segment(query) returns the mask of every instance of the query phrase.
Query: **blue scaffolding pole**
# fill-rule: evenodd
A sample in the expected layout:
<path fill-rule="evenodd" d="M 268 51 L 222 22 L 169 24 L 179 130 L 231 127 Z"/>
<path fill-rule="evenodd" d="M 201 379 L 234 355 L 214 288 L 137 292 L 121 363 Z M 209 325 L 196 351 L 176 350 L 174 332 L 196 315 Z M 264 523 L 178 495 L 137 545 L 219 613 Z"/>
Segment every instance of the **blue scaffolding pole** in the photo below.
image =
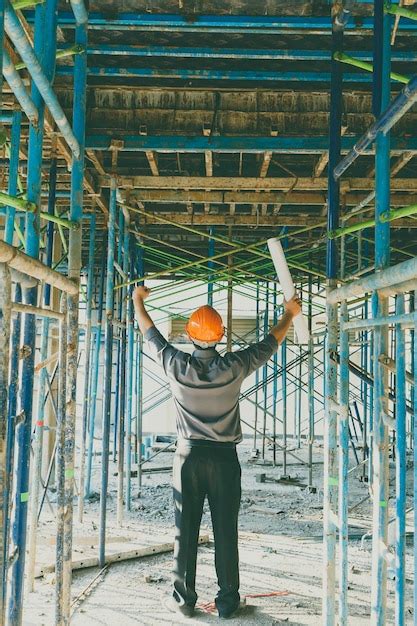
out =
<path fill-rule="evenodd" d="M 387 558 L 383 546 L 387 547 L 389 484 L 389 435 L 385 417 L 387 411 L 385 397 L 388 381 L 387 371 L 379 360 L 380 355 L 388 354 L 388 326 L 378 326 L 374 332 L 374 391 L 373 446 L 373 521 L 372 554 L 371 611 L 371 619 L 376 626 L 383 626 L 386 622 Z M 377 118 L 376 127 L 380 126 L 381 130 L 376 134 L 375 183 L 375 271 L 388 267 L 390 256 L 390 228 L 389 223 L 381 221 L 380 217 L 390 209 L 390 144 L 389 129 L 392 125 L 390 121 L 398 119 L 398 111 L 407 111 L 406 103 L 397 108 L 390 106 L 390 30 L 391 16 L 384 14 L 384 0 L 375 0 L 374 74 L 373 109 Z M 388 310 L 388 299 L 374 292 L 372 299 L 372 313 L 374 318 L 386 316 Z M 386 124 L 379 123 L 381 119 L 387 120 Z"/>
<path fill-rule="evenodd" d="M 338 489 L 337 438 L 337 415 L 334 407 L 337 402 L 337 365 L 336 358 L 338 335 L 338 306 L 327 302 L 327 335 L 325 347 L 325 411 L 324 434 L 324 498 L 323 503 L 324 547 L 323 556 L 324 560 L 323 581 L 323 625 L 333 626 L 335 622 L 336 562 L 337 501 Z M 330 233 L 339 223 L 340 190 L 338 181 L 333 176 L 334 169 L 340 159 L 341 149 L 341 129 L 342 85 L 343 71 L 332 55 L 331 72 L 331 101 L 329 138 L 328 189 L 328 211 L 327 228 Z M 337 247 L 336 241 L 328 238 L 326 260 L 327 290 L 328 295 L 337 285 L 338 268 Z M 334 51 L 343 49 L 343 28 L 333 24 L 332 47 Z"/>
<path fill-rule="evenodd" d="M 111 181 L 108 229 L 107 268 L 105 309 L 106 313 L 105 324 L 105 358 L 104 381 L 103 414 L 101 472 L 100 514 L 99 527 L 99 564 L 101 568 L 105 566 L 106 522 L 106 511 L 109 464 L 110 429 L 111 416 L 113 353 L 113 326 L 114 304 L 114 263 L 117 207 L 116 198 L 116 180 L 112 177 Z"/>
<path fill-rule="evenodd" d="M 22 365 L 20 403 L 20 410 L 25 417 L 16 430 L 16 458 L 14 515 L 12 521 L 12 540 L 18 555 L 11 566 L 8 606 L 8 618 L 11 626 L 19 626 L 22 618 L 24 571 L 25 563 L 29 485 L 30 443 L 32 424 L 34 370 L 36 329 L 36 320 L 34 315 L 25 314 L 23 326 L 23 342 L 28 349 Z M 39 117 L 37 126 L 30 124 L 28 155 L 27 199 L 38 207 L 38 211 L 34 213 L 27 213 L 25 217 L 25 251 L 30 257 L 39 258 L 39 218 L 42 160 L 44 103 L 36 85 L 32 84 L 32 100 L 37 108 Z M 42 59 L 42 73 L 50 78 L 53 76 L 55 60 L 56 28 L 56 0 L 49 0 L 43 5 L 38 5 L 36 9 L 34 50 L 36 55 Z M 24 299 L 26 304 L 37 306 L 37 287 L 24 289 Z M 14 15 L 13 9 L 7 4 L 5 14 Z"/>

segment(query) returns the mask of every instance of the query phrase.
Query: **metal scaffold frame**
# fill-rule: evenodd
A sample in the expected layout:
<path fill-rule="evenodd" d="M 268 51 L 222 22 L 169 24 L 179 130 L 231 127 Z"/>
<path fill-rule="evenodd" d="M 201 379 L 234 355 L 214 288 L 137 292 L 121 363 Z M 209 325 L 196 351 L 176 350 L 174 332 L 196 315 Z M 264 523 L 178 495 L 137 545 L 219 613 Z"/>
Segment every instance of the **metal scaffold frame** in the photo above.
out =
<path fill-rule="evenodd" d="M 333 18 L 213 15 L 197 15 L 194 21 L 179 15 L 121 13 L 116 17 L 88 12 L 83 0 L 70 0 L 71 12 L 58 12 L 58 0 L 0 0 L 0 106 L 3 76 L 8 85 L 8 109 L 0 114 L 0 150 L 8 167 L 0 202 L 4 238 L 0 247 L 0 623 L 21 626 L 25 598 L 36 587 L 39 523 L 46 502 L 56 517 L 55 624 L 62 626 L 71 623 L 73 528 L 86 523 L 90 502 L 100 497 L 97 564 L 103 569 L 112 557 L 108 552 L 112 474 L 117 474 L 115 523 L 122 528 L 144 489 L 142 479 L 158 452 L 150 453 L 147 423 L 172 400 L 169 385 L 156 371 L 136 323 L 131 295 L 136 284 L 152 284 L 149 310 L 161 324 L 190 315 L 197 298 L 224 311 L 227 331 L 220 353 L 260 340 L 283 311 L 283 299 L 262 227 L 269 226 L 282 242 L 290 270 L 295 272 L 309 323 L 310 343 L 297 345 L 290 336 L 241 393 L 243 424 L 249 433 L 253 465 L 282 467 L 281 482 L 292 484 L 291 466 L 302 466 L 310 494 L 319 490 L 317 438 L 324 438 L 324 533 L 323 622 L 328 626 L 349 623 L 349 501 L 351 474 L 369 487 L 373 510 L 371 623 L 377 626 L 387 623 L 386 600 L 390 573 L 395 579 L 395 626 L 405 624 L 406 482 L 411 456 L 414 462 L 414 511 L 417 500 L 417 317 L 417 263 L 411 252 L 393 248 L 389 233 L 400 221 L 412 229 L 417 203 L 390 203 L 390 155 L 410 160 L 417 152 L 417 142 L 412 136 L 390 138 L 390 130 L 417 100 L 417 78 L 391 71 L 391 63 L 415 62 L 415 52 L 390 50 L 392 14 L 415 21 L 412 11 L 375 0 L 375 15 L 354 24 L 349 19 L 352 2 L 334 3 Z M 330 82 L 330 133 L 281 135 L 272 125 L 268 135 L 226 133 L 205 126 L 201 135 L 170 129 L 148 135 L 146 125 L 114 135 L 96 128 L 88 134 L 87 77 L 110 79 L 203 81 L 197 85 L 223 80 L 234 90 L 236 85 Z M 151 45 L 95 44 L 91 32 L 131 31 L 140 32 L 275 35 L 296 32 L 331 37 L 331 50 L 279 50 Z M 211 61 L 277 62 L 329 63 L 330 72 L 134 67 L 115 64 L 114 58 L 171 59 L 177 58 Z M 344 135 L 343 85 L 372 84 L 374 122 L 359 140 L 355 131 Z M 312 177 L 266 175 L 274 156 L 320 156 Z M 344 197 L 342 174 L 359 158 L 375 159 L 375 191 L 359 177 L 353 199 Z M 239 297 L 252 304 L 254 327 L 241 336 L 232 310 Z M 374 31 L 375 50 L 344 53 L 346 35 Z M 215 157 L 239 157 L 239 177 L 212 176 Z M 125 175 L 130 154 L 145 155 L 152 175 Z M 179 161 L 183 154 L 202 161 L 207 176 L 187 176 Z M 280 212 L 282 204 L 302 206 L 304 201 L 317 209 L 317 216 Z M 163 155 L 176 161 L 180 176 L 162 175 L 157 160 Z M 249 178 L 242 175 L 243 155 L 258 164 Z M 393 561 L 386 531 L 393 518 L 396 526 Z M 63 44 L 56 35 L 60 26 L 69 28 L 75 41 Z M 72 99 L 64 100 L 63 76 L 73 78 Z M 416 35 L 417 25 L 399 23 L 397 32 Z M 391 252 L 403 253 L 408 260 L 390 267 Z M 395 460 L 395 491 L 390 488 L 390 452 Z M 406 177 L 398 191 L 409 194 L 414 191 Z M 326 271 L 321 273 L 319 254 L 326 249 Z M 241 225 L 253 229 L 252 238 L 241 236 Z M 114 59 L 111 67 L 98 66 L 106 56 Z M 399 94 L 390 102 L 391 79 Z M 362 217 L 374 201 L 375 216 Z M 344 65 L 355 66 L 354 74 L 343 74 Z M 169 441 L 160 451 L 174 449 L 175 441 Z M 414 587 L 414 615 L 417 611 L 417 583 Z M 326 330 L 314 323 L 319 315 Z M 329 178 L 320 177 L 327 164 Z"/>
<path fill-rule="evenodd" d="M 405 565 L 406 479 L 407 457 L 413 448 L 415 453 L 413 424 L 417 418 L 417 404 L 411 406 L 412 420 L 407 420 L 407 396 L 417 391 L 415 373 L 406 377 L 406 367 L 413 363 L 406 356 L 406 345 L 416 348 L 415 331 L 417 320 L 414 308 L 417 264 L 415 259 L 390 267 L 390 205 L 390 130 L 415 101 L 415 78 L 411 79 L 401 93 L 390 102 L 391 17 L 380 0 L 375 0 L 374 11 L 373 111 L 376 121 L 341 161 L 341 134 L 343 73 L 339 63 L 343 54 L 343 32 L 349 18 L 349 4 L 344 14 L 334 14 L 329 171 L 328 188 L 327 299 L 328 328 L 326 342 L 326 372 L 324 533 L 323 619 L 327 626 L 348 624 L 349 614 L 348 584 L 349 580 L 348 526 L 349 504 L 349 436 L 348 423 L 352 400 L 352 378 L 350 332 L 362 332 L 361 368 L 373 371 L 364 379 L 364 429 L 367 442 L 363 460 L 364 477 L 368 482 L 373 511 L 371 535 L 372 539 L 371 624 L 381 626 L 387 623 L 386 605 L 388 571 L 395 580 L 395 625 L 405 625 Z M 375 218 L 358 224 L 356 228 L 340 228 L 340 177 L 374 141 L 375 149 Z M 375 228 L 375 264 L 366 277 L 339 286 L 345 275 L 345 238 L 357 231 L 363 232 L 371 227 Z M 395 521 L 395 540 L 392 555 L 388 541 L 388 523 Z M 390 489 L 390 450 L 395 461 L 395 490 Z M 335 236 L 336 231 L 342 238 L 339 258 Z M 389 384 L 389 370 L 395 374 L 395 387 Z M 416 583 L 414 585 L 414 615 L 417 609 Z M 414 512 L 416 507 L 415 488 L 417 476 L 414 468 Z M 373 350 L 370 365 L 368 351 L 369 344 Z M 372 396 L 368 397 L 368 381 L 372 387 Z M 362 302 L 362 309 L 358 318 L 358 302 Z M 395 508 L 395 515 L 390 519 L 390 508 Z M 405 313 L 406 302 L 410 307 L 410 313 Z M 338 558 L 338 575 L 336 575 L 336 554 Z M 364 469 L 368 455 L 368 472 Z M 416 544 L 413 556 L 416 563 Z M 390 502 L 395 497 L 395 506 Z"/>

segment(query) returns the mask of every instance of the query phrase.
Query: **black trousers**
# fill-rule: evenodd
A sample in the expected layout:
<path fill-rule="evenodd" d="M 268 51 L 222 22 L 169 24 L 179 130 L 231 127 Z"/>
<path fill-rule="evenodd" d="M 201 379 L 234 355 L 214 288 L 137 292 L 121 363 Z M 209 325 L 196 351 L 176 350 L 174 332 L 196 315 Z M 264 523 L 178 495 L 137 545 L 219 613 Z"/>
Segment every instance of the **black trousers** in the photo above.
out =
<path fill-rule="evenodd" d="M 215 564 L 219 588 L 215 602 L 220 613 L 227 613 L 235 609 L 239 604 L 238 516 L 241 496 L 241 469 L 235 447 L 224 444 L 197 443 L 191 447 L 187 444 L 179 444 L 174 459 L 173 478 L 176 532 L 174 551 L 174 597 L 179 604 L 194 606 L 197 599 L 195 587 L 197 551 L 199 532 L 205 497 L 207 496 L 210 508 L 215 542 Z"/>

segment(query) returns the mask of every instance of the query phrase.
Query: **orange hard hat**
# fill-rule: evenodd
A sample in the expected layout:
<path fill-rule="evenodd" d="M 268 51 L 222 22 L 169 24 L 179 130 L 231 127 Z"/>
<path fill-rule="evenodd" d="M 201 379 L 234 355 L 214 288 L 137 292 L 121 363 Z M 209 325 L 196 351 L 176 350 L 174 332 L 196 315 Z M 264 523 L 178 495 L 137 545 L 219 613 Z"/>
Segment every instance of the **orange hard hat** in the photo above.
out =
<path fill-rule="evenodd" d="M 192 340 L 199 344 L 213 345 L 220 341 L 224 334 L 224 328 L 221 316 L 215 309 L 208 305 L 206 305 L 199 308 L 192 313 L 186 326 L 186 331 Z"/>

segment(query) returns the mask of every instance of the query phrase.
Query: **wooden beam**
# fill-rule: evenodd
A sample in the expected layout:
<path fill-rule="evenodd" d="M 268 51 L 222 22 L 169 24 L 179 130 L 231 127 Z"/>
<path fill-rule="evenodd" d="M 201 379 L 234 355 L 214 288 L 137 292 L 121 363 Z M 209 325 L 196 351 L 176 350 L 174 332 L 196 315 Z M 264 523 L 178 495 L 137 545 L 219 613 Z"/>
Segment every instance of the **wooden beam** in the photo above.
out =
<path fill-rule="evenodd" d="M 394 164 L 391 169 L 391 177 L 393 177 L 405 166 L 409 163 L 412 158 L 413 158 L 414 154 L 410 152 L 406 152 L 400 156 Z M 391 185 L 392 187 L 392 182 Z"/>
<path fill-rule="evenodd" d="M 157 157 L 153 151 L 146 151 L 146 156 L 153 176 L 159 177 L 159 171 L 157 161 Z"/>
<path fill-rule="evenodd" d="M 291 188 L 295 191 L 308 190 L 327 191 L 327 180 L 323 178 L 301 177 L 295 180 L 290 177 L 265 178 L 255 177 L 215 177 L 155 176 L 118 176 L 116 178 L 120 189 L 180 189 L 247 190 L 287 190 Z M 346 178 L 341 181 L 341 189 L 345 192 L 353 190 L 371 191 L 374 187 L 373 179 L 365 178 Z M 394 179 L 391 184 L 392 190 L 405 191 L 415 191 L 416 187 L 415 178 Z M 99 177 L 99 186 L 105 188 L 110 186 L 110 180 L 108 176 Z"/>
<path fill-rule="evenodd" d="M 136 198 L 145 203 L 198 203 L 204 204 L 208 203 L 223 204 L 263 204 L 304 205 L 322 206 L 326 201 L 326 195 L 322 192 L 297 192 L 293 191 L 289 193 L 266 191 L 223 191 L 187 190 L 179 190 L 174 188 L 170 190 L 152 189 L 143 189 L 139 191 L 129 191 L 127 195 L 121 190 L 122 197 Z M 391 206 L 406 206 L 410 204 L 417 204 L 417 193 L 411 194 L 397 194 L 392 194 Z M 355 206 L 369 194 L 362 192 L 352 192 L 345 195 L 345 206 Z"/>
<path fill-rule="evenodd" d="M 319 159 L 315 166 L 314 171 L 314 175 L 313 173 L 314 178 L 319 178 L 323 172 L 326 167 L 327 166 L 329 157 L 328 152 L 324 152 L 319 158 Z"/>
<path fill-rule="evenodd" d="M 229 214 L 213 214 L 195 213 L 191 215 L 186 212 L 167 212 L 154 214 L 148 211 L 146 215 L 139 218 L 141 223 L 161 225 L 161 221 L 157 219 L 158 216 L 165 217 L 179 225 L 210 226 L 218 225 L 223 226 L 235 225 L 240 226 L 281 227 L 286 226 L 324 228 L 326 225 L 326 220 L 321 216 L 314 217 L 303 214 L 290 216 L 279 213 L 276 215 L 259 215 L 246 214 L 242 215 L 237 213 L 233 216 Z M 409 218 L 404 218 L 390 222 L 391 228 L 417 228 L 417 221 Z M 349 220 L 349 224 L 357 223 L 358 220 Z"/>
<path fill-rule="evenodd" d="M 272 157 L 273 152 L 269 151 L 268 151 L 263 154 L 263 157 L 259 175 L 262 178 L 266 177 Z"/>
<path fill-rule="evenodd" d="M 208 177 L 212 177 L 213 173 L 213 167 L 212 152 L 210 151 L 205 151 L 205 160 L 206 176 Z"/>

